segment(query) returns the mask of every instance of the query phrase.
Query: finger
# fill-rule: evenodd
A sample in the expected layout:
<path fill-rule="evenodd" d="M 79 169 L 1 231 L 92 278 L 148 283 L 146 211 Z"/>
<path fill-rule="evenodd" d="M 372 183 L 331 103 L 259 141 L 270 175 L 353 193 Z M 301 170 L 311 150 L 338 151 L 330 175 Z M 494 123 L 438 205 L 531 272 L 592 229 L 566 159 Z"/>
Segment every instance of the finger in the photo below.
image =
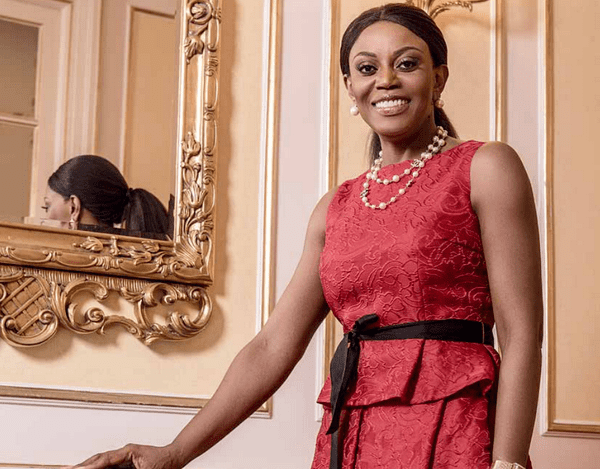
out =
<path fill-rule="evenodd" d="M 112 467 L 122 467 L 123 469 L 127 467 L 134 467 L 131 461 L 131 454 L 128 448 L 122 448 L 120 449 L 98 454 L 92 457 L 76 466 L 77 469 L 104 469 Z"/>

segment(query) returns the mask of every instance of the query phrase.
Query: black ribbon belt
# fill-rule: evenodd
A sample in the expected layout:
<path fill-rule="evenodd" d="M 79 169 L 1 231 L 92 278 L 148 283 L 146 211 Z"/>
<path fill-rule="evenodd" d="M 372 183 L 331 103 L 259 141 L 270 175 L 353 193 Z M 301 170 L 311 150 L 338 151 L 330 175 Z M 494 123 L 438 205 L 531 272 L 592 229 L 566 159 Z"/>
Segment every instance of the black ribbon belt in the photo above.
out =
<path fill-rule="evenodd" d="M 355 322 L 352 330 L 345 334 L 337 348 L 330 365 L 332 419 L 327 434 L 332 434 L 330 469 L 337 469 L 341 467 L 340 454 L 338 447 L 340 440 L 339 429 L 340 417 L 346 394 L 352 383 L 356 380 L 360 353 L 360 340 L 390 340 L 417 339 L 438 340 L 477 343 L 493 346 L 494 340 L 491 327 L 481 322 L 461 319 L 430 320 L 373 328 L 367 327 L 378 321 L 379 317 L 375 314 L 369 314 L 360 318 Z"/>

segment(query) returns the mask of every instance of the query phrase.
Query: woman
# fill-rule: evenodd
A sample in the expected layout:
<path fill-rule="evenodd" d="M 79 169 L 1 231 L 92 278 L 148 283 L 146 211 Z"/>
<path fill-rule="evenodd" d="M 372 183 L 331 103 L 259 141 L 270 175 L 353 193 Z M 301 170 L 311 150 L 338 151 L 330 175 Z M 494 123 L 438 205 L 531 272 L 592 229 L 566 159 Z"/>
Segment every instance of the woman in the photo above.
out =
<path fill-rule="evenodd" d="M 170 232 L 168 215 L 166 209 L 156 197 L 144 189 L 130 189 L 125 179 L 120 172 L 111 162 L 99 156 L 89 155 L 80 155 L 69 160 L 60 166 L 48 179 L 48 188 L 43 207 L 49 219 L 60 221 L 65 228 L 157 237 L 165 239 Z M 122 225 L 124 229 L 120 230 L 115 225 Z"/>
<path fill-rule="evenodd" d="M 529 464 L 527 455 L 535 416 L 541 361 L 542 296 L 536 214 L 530 184 L 517 154 L 503 143 L 460 142 L 441 108 L 441 97 L 448 75 L 445 40 L 434 22 L 419 9 L 402 4 L 391 4 L 362 13 L 348 28 L 341 43 L 341 65 L 354 116 L 359 114 L 374 132 L 372 170 L 326 194 L 316 206 L 309 223 L 304 250 L 296 272 L 265 327 L 236 357 L 214 397 L 170 445 L 161 448 L 133 445 L 92 457 L 83 464 L 92 469 L 132 462 L 137 468 L 179 468 L 207 450 L 253 412 L 283 382 L 302 355 L 314 332 L 330 307 L 347 332 L 332 362 L 333 385 L 328 381 L 318 400 L 326 407 L 312 468 L 424 468 L 515 469 Z M 502 363 L 491 345 L 490 328 L 495 322 L 503 355 Z"/>

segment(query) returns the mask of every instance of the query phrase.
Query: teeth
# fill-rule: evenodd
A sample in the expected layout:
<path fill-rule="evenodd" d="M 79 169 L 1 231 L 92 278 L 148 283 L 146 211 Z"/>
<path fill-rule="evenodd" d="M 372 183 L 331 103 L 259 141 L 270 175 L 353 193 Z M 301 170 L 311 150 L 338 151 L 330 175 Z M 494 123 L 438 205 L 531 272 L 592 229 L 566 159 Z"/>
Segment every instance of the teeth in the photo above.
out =
<path fill-rule="evenodd" d="M 380 108 L 388 108 L 397 106 L 408 103 L 408 100 L 400 99 L 396 99 L 398 100 L 390 100 L 382 101 L 375 103 L 375 107 Z"/>

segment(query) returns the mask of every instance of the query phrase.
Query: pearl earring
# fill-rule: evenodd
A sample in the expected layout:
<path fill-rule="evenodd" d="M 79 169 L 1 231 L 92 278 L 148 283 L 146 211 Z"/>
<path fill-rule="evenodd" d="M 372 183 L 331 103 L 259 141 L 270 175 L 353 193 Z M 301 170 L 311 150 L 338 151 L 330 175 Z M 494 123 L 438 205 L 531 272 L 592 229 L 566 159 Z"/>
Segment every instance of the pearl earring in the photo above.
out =
<path fill-rule="evenodd" d="M 445 103 L 441 97 L 437 99 L 436 99 L 434 103 L 434 106 L 441 109 L 442 108 L 444 107 Z"/>
<path fill-rule="evenodd" d="M 353 116 L 358 116 L 359 114 L 359 110 L 357 106 L 355 105 L 353 105 L 350 109 L 350 114 Z"/>

